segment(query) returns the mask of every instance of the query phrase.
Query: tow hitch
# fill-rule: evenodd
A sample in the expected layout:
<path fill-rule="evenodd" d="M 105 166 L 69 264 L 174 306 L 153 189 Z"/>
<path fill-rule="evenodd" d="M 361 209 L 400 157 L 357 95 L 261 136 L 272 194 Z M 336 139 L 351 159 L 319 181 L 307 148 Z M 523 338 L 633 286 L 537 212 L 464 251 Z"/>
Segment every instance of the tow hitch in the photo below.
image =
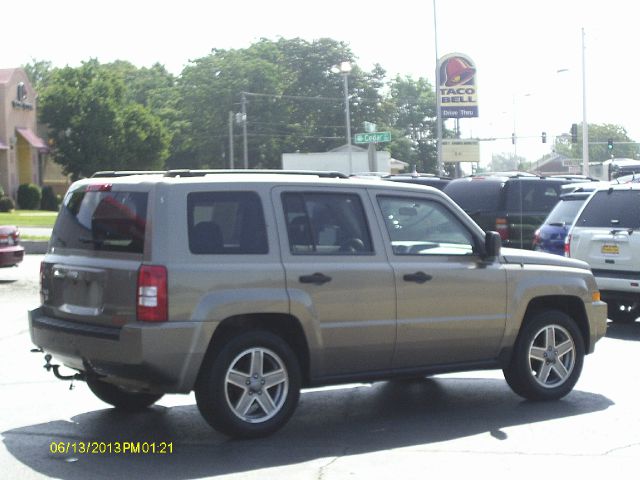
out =
<path fill-rule="evenodd" d="M 73 381 L 77 380 L 84 381 L 85 377 L 84 373 L 80 372 L 76 373 L 72 375 L 64 375 L 59 372 L 60 365 L 54 364 L 51 363 L 52 356 L 50 354 L 46 354 L 44 358 L 45 360 L 45 365 L 43 366 L 48 372 L 53 371 L 54 376 L 60 380 Z M 44 353 L 42 349 L 32 349 L 31 352 L 36 353 Z M 73 389 L 73 384 L 71 384 L 69 389 Z"/>

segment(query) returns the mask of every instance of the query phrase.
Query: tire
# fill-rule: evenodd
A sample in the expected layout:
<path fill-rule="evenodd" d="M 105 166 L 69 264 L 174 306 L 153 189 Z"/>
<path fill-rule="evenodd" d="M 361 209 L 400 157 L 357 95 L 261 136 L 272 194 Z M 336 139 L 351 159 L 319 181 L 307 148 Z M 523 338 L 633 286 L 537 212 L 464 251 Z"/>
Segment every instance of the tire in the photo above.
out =
<path fill-rule="evenodd" d="M 550 310 L 536 313 L 531 318 L 525 318 L 516 342 L 510 363 L 503 371 L 506 381 L 515 393 L 529 400 L 556 400 L 568 394 L 576 384 L 581 373 L 584 357 L 584 342 L 581 334 L 572 318 L 560 311 Z"/>
<path fill-rule="evenodd" d="M 205 361 L 195 389 L 197 406 L 205 420 L 216 430 L 231 437 L 240 438 L 255 438 L 267 436 L 284 426 L 295 410 L 299 399 L 301 382 L 301 374 L 298 360 L 295 354 L 286 342 L 276 335 L 266 331 L 257 330 L 245 333 L 232 338 L 219 350 L 218 354 Z"/>
<path fill-rule="evenodd" d="M 626 324 L 634 323 L 640 313 L 635 303 L 631 305 L 625 304 L 615 301 L 607 302 L 608 308 L 608 317 L 613 323 Z"/>
<path fill-rule="evenodd" d="M 159 400 L 164 395 L 129 391 L 123 389 L 115 385 L 104 382 L 93 376 L 87 376 L 86 382 L 93 394 L 104 402 L 111 405 L 117 409 L 130 412 L 140 411 L 150 406 Z"/>

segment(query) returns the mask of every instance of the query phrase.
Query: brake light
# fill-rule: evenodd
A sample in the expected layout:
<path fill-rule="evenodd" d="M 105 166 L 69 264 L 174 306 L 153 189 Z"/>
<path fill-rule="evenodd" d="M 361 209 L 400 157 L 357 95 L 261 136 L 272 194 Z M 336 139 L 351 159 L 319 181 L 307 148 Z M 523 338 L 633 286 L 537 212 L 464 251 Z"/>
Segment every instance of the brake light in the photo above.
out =
<path fill-rule="evenodd" d="M 570 257 L 570 248 L 571 234 L 570 234 L 566 236 L 564 246 L 564 253 L 565 257 Z"/>
<path fill-rule="evenodd" d="M 534 248 L 539 245 L 540 245 L 541 242 L 540 231 L 539 229 L 534 232 L 533 245 Z"/>
<path fill-rule="evenodd" d="M 508 240 L 509 238 L 509 234 L 508 223 L 506 218 L 496 218 L 496 230 L 499 234 L 502 240 Z"/>
<path fill-rule="evenodd" d="M 40 283 L 40 304 L 44 304 L 46 300 L 44 292 L 44 280 L 45 264 L 44 262 L 40 262 L 40 269 L 39 273 Z"/>
<path fill-rule="evenodd" d="M 144 265 L 140 267 L 138 274 L 136 303 L 137 305 L 137 320 L 148 322 L 163 322 L 168 320 L 168 293 L 167 270 L 162 266 Z"/>
<path fill-rule="evenodd" d="M 112 184 L 91 184 L 86 186 L 85 191 L 86 192 L 110 192 L 112 189 Z"/>

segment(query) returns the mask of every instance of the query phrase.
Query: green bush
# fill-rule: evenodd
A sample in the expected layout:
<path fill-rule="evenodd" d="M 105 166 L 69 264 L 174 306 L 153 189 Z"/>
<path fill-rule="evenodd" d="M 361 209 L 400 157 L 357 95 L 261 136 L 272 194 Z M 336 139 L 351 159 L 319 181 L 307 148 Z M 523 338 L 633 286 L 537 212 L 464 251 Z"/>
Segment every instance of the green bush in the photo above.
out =
<path fill-rule="evenodd" d="M 37 185 L 33 184 L 23 184 L 18 187 L 17 198 L 18 204 L 21 209 L 30 210 L 36 210 L 40 208 L 40 204 L 42 196 L 41 189 Z"/>
<path fill-rule="evenodd" d="M 59 206 L 60 200 L 59 196 L 56 195 L 51 186 L 45 186 L 42 190 L 41 209 L 49 211 L 57 211 Z"/>
<path fill-rule="evenodd" d="M 15 209 L 15 204 L 12 198 L 11 198 L 7 196 L 1 196 L 0 199 L 0 212 L 10 212 Z"/>
<path fill-rule="evenodd" d="M 0 199 L 2 196 L 3 198 L 5 194 L 3 188 L 1 184 L 0 187 Z"/>

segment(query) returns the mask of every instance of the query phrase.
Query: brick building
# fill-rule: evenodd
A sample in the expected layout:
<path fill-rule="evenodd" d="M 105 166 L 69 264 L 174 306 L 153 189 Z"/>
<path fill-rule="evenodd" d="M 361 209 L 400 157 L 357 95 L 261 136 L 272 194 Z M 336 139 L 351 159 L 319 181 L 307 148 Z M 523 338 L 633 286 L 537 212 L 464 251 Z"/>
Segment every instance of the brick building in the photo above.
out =
<path fill-rule="evenodd" d="M 24 70 L 20 68 L 13 69 L 0 69 L 0 184 L 7 195 L 16 198 L 18 185 L 26 183 L 42 184 L 42 175 L 48 149 L 46 143 L 37 133 L 36 100 L 36 92 L 32 87 Z"/>

